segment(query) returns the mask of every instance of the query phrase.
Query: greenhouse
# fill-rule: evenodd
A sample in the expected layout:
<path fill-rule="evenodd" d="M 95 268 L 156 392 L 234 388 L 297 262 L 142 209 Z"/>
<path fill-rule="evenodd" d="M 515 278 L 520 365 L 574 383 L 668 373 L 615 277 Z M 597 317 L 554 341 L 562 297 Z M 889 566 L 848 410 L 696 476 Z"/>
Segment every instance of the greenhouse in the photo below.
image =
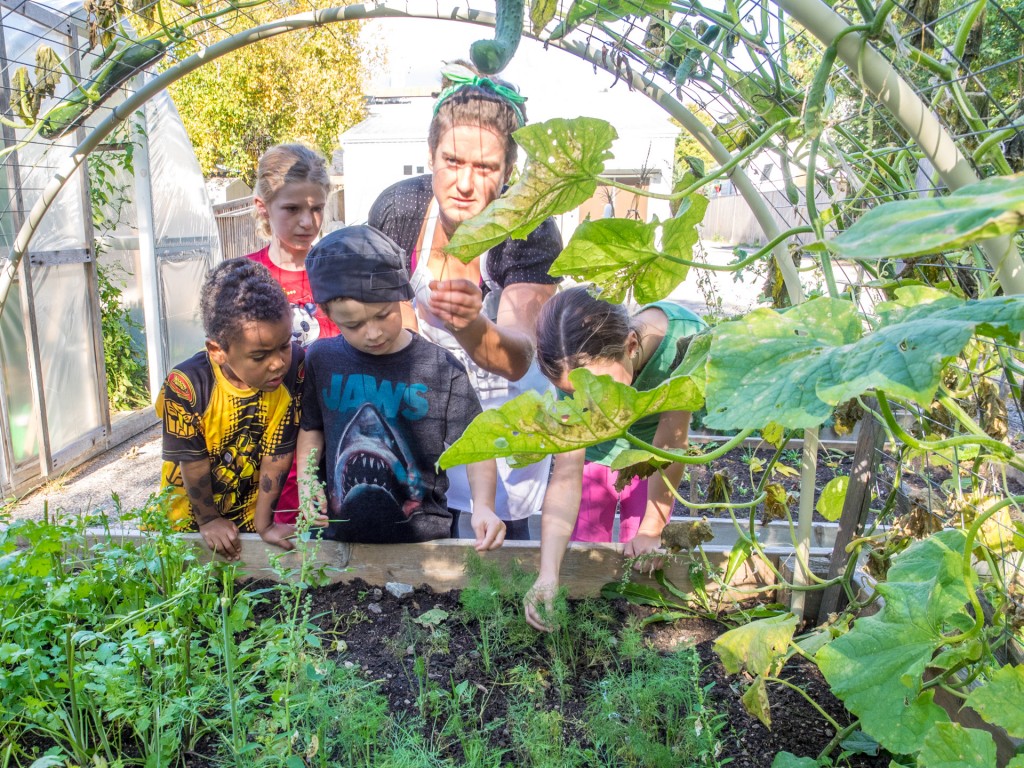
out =
<path fill-rule="evenodd" d="M 564 491 L 562 467 L 592 472 L 591 449 L 622 442 L 606 466 L 617 483 L 611 509 L 619 542 L 577 535 L 578 487 L 525 517 L 526 540 L 486 546 L 495 530 L 464 513 L 440 539 L 395 544 L 320 535 L 305 489 L 287 542 L 238 531 L 226 562 L 207 534 L 174 531 L 166 493 L 135 509 L 109 514 L 0 518 L 0 767 L 65 765 L 754 766 L 798 768 L 833 766 L 1024 766 L 1024 394 L 1024 5 L 1018 0 L 722 0 L 510 0 L 464 5 L 411 0 L 340 6 L 256 0 L 63 3 L 1 0 L 4 140 L 0 488 L 14 497 L 158 423 L 151 406 L 171 369 L 205 344 L 197 309 L 200 287 L 224 251 L 196 153 L 167 88 L 253 44 L 298 32 L 389 18 L 475 27 L 478 41 L 452 54 L 476 68 L 466 77 L 519 109 L 524 102 L 500 75 L 530 45 L 576 57 L 610 89 L 659 106 L 680 128 L 672 166 L 620 158 L 612 123 L 586 114 L 518 122 L 519 166 L 486 207 L 439 236 L 451 274 L 558 224 L 564 237 L 540 305 L 587 283 L 590 299 L 646 313 L 673 303 L 683 286 L 707 297 L 662 381 L 645 381 L 643 334 L 611 366 L 544 372 L 563 393 L 529 391 L 487 408 L 439 452 L 436 471 L 499 460 L 515 470 L 555 457 L 547 487 Z M 384 162 L 423 173 L 379 135 L 386 118 L 374 116 L 341 136 L 347 171 L 367 175 Z M 423 499 L 397 496 L 410 464 L 385 425 L 390 448 L 361 465 L 391 476 L 388 502 L 408 517 Z M 662 489 L 668 505 L 656 533 L 648 531 L 653 489 L 634 543 L 624 536 L 629 483 Z M 374 221 L 384 179 L 345 178 L 349 209 Z M 735 313 L 723 293 L 757 287 L 756 308 Z M 301 397 L 345 400 L 339 381 Z M 402 119 L 392 120 L 394 142 L 418 141 Z M 460 85 L 430 94 L 434 117 Z M 365 403 L 379 405 L 391 396 L 361 388 Z M 128 365 L 137 384 L 110 387 Z M 121 312 L 111 332 L 103 307 Z M 551 76 L 554 91 L 579 87 Z M 298 474 L 318 472 L 315 455 Z"/>
<path fill-rule="evenodd" d="M 131 275 L 123 299 L 135 322 L 154 392 L 171 364 L 202 344 L 202 331 L 195 324 L 195 304 L 181 297 L 195 296 L 207 267 L 220 257 L 217 234 L 199 168 L 173 104 L 165 93 L 159 93 L 117 130 L 95 145 L 94 186 L 118 192 L 106 207 L 117 219 L 103 222 L 104 249 L 99 254 L 94 246 L 97 235 L 83 169 L 70 174 L 33 231 L 31 240 L 5 271 L 3 329 L 3 434 L 0 482 L 6 494 L 63 471 L 143 427 L 144 417 L 111 420 L 100 329 L 101 267 L 112 275 Z M 120 87 L 81 120 L 56 134 L 53 129 L 15 130 L 5 121 L 3 239 L 6 248 L 15 250 L 26 221 L 77 146 L 132 92 Z M 17 98 L 32 98 L 15 83 L 20 66 L 37 67 L 37 52 L 45 45 L 73 72 L 88 72 L 97 59 L 88 49 L 89 23 L 79 3 L 61 7 L 30 3 L 4 8 L 3 41 L 6 108 L 18 116 Z M 69 98 L 69 84 L 66 77 L 49 98 Z M 127 155 L 129 131 L 139 147 Z"/>

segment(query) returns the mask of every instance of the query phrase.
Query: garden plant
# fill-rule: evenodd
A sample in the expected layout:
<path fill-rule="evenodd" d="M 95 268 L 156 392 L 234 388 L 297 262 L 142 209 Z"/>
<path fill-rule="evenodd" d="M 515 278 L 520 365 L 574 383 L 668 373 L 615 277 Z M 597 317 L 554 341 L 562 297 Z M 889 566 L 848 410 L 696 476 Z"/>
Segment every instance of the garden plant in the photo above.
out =
<path fill-rule="evenodd" d="M 659 589 L 618 582 L 604 592 L 655 606 L 657 618 L 728 613 L 729 630 L 715 644 L 725 669 L 746 675 L 745 705 L 764 723 L 771 723 L 771 692 L 801 686 L 780 671 L 797 658 L 814 664 L 853 718 L 842 723 L 814 702 L 834 735 L 818 756 L 772 755 L 776 768 L 844 764 L 855 753 L 886 750 L 894 766 L 1023 766 L 1024 755 L 998 753 L 995 733 L 1024 739 L 1022 640 L 1022 388 L 1024 166 L 1020 2 L 735 2 L 498 0 L 494 31 L 469 52 L 484 72 L 501 71 L 525 35 L 583 57 L 612 85 L 660 102 L 714 159 L 681 158 L 666 220 L 601 219 L 579 225 L 552 272 L 595 284 L 608 300 L 656 301 L 708 269 L 765 278 L 764 306 L 740 317 L 712 317 L 710 330 L 692 340 L 676 377 L 645 393 L 577 370 L 571 399 L 525 395 L 481 416 L 441 460 L 447 466 L 501 456 L 523 463 L 623 435 L 634 445 L 614 466 L 625 474 L 657 475 L 671 461 L 702 470 L 755 434 L 776 451 L 750 476 L 750 493 L 738 502 L 730 479 L 719 475 L 704 499 L 678 497 L 681 506 L 730 518 L 740 535 L 725 569 L 702 558 L 700 536 L 677 545 L 691 561 L 689 589 L 659 577 Z M 692 656 L 650 654 L 631 627 L 616 636 L 591 605 L 542 640 L 522 635 L 517 576 L 495 576 L 477 562 L 458 619 L 478 626 L 482 664 L 543 646 L 550 659 L 542 682 L 527 668 L 501 682 L 523 690 L 503 753 L 483 717 L 488 693 L 463 679 L 430 677 L 452 615 L 412 613 L 399 652 L 411 648 L 417 726 L 386 714 L 386 704 L 313 627 L 307 573 L 278 589 L 291 611 L 256 621 L 261 591 L 237 591 L 230 568 L 193 563 L 191 550 L 160 526 L 159 499 L 144 515 L 154 534 L 137 548 L 87 534 L 84 521 L 11 524 L 2 535 L 0 655 L 1 765 L 170 763 L 210 739 L 219 758 L 237 764 L 446 764 L 677 764 L 682 749 L 692 764 L 716 764 L 717 720 L 707 713 Z M 262 1 L 197 3 L 178 1 L 134 6 L 87 3 L 93 33 L 79 56 L 88 76 L 42 44 L 33 65 L 8 70 L 12 93 L 3 157 L 83 127 L 68 167 L 73 171 L 145 98 L 199 66 L 257 39 L 336 21 L 402 14 L 441 17 L 444 11 L 354 5 L 290 16 L 294 8 Z M 607 122 L 581 116 L 525 126 L 515 136 L 528 158 L 514 186 L 479 216 L 459 227 L 448 251 L 467 260 L 622 183 L 605 176 L 616 132 Z M 838 519 L 850 478 L 817 487 L 818 429 L 828 422 L 848 431 L 858 418 L 881 425 L 890 480 L 828 579 L 815 574 L 807 558 L 812 514 Z M 709 265 L 699 242 L 711 185 L 729 179 L 765 230 L 765 246 L 738 248 L 732 264 Z M 625 433 L 638 417 L 667 410 L 690 410 L 726 441 L 700 451 L 662 451 Z M 772 606 L 727 606 L 713 587 L 756 558 L 794 595 L 793 614 Z M 764 553 L 758 515 L 792 522 L 797 578 L 787 579 Z M 781 193 L 799 217 L 780 229 L 749 173 L 765 151 L 777 162 Z M 574 721 L 536 706 L 540 688 L 566 692 L 588 679 L 597 695 Z M 193 52 L 204 33 L 260 4 L 281 17 Z M 65 177 L 58 177 L 36 199 L 10 255 L 15 267 Z M 810 626 L 803 610 L 809 592 L 841 588 L 846 607 Z M 907 505 L 906 476 L 940 474 L 924 505 Z M 159 59 L 163 71 L 110 110 L 124 82 Z M 799 463 L 800 488 L 792 495 L 777 480 Z M 325 707 L 320 692 L 351 706 L 351 718 Z M 981 723 L 961 725 L 960 708 L 973 709 Z M 581 656 L 579 627 L 594 641 Z"/>

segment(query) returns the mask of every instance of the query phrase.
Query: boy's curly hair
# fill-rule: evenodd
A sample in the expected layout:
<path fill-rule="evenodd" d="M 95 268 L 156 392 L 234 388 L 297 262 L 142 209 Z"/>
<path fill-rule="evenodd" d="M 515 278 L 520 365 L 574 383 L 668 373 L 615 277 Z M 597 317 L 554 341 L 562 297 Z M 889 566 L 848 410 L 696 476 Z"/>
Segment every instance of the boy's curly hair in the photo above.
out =
<path fill-rule="evenodd" d="M 283 290 L 265 266 L 245 257 L 227 259 L 217 265 L 207 276 L 202 288 L 200 302 L 203 326 L 207 337 L 226 350 L 241 335 L 243 326 L 251 322 L 277 322 L 291 315 L 291 308 Z"/>

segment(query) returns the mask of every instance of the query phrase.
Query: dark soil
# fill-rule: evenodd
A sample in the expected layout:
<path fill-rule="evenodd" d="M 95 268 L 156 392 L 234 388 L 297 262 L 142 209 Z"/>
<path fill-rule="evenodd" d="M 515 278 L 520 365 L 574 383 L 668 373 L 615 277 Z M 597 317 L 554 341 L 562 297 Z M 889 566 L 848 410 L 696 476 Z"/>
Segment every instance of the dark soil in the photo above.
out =
<path fill-rule="evenodd" d="M 816 757 L 835 735 L 829 724 L 796 691 L 776 685 L 769 689 L 772 724 L 771 730 L 746 713 L 740 700 L 745 685 L 741 676 L 727 674 L 711 647 L 716 637 L 726 629 L 721 624 L 706 620 L 683 620 L 668 624 L 652 624 L 644 632 L 651 646 L 661 652 L 669 652 L 688 645 L 697 649 L 703 666 L 701 685 L 710 685 L 709 704 L 724 716 L 721 762 L 737 768 L 769 768 L 777 752 L 788 751 L 798 756 Z M 436 593 L 426 588 L 417 588 L 413 594 L 400 600 L 385 591 L 356 580 L 314 591 L 313 617 L 322 627 L 340 632 L 347 645 L 345 652 L 333 654 L 343 664 L 360 666 L 367 679 L 377 681 L 383 694 L 389 699 L 393 714 L 415 715 L 418 711 L 414 659 L 423 649 L 408 647 L 410 619 L 436 606 L 456 617 L 460 610 L 458 592 Z M 505 696 L 515 689 L 493 683 L 504 671 L 524 662 L 534 668 L 543 667 L 545 650 L 540 634 L 537 643 L 518 658 L 501 659 L 498 672 L 485 673 L 478 648 L 477 627 L 456 620 L 445 623 L 450 635 L 446 652 L 436 652 L 429 657 L 429 678 L 444 686 L 467 679 L 487 694 L 484 721 L 505 723 L 509 704 Z M 799 661 L 789 665 L 781 675 L 800 686 L 839 723 L 845 725 L 852 721 L 813 665 Z M 583 669 L 573 683 L 575 698 L 561 699 L 552 684 L 546 695 L 549 708 L 561 708 L 567 724 L 582 713 L 587 684 L 600 678 L 601 669 Z M 622 622 L 629 616 L 646 617 L 652 610 L 618 601 L 606 605 Z M 889 757 L 853 756 L 848 763 L 855 768 L 870 768 L 889 765 Z M 496 747 L 510 746 L 508 727 L 498 727 L 491 733 Z"/>

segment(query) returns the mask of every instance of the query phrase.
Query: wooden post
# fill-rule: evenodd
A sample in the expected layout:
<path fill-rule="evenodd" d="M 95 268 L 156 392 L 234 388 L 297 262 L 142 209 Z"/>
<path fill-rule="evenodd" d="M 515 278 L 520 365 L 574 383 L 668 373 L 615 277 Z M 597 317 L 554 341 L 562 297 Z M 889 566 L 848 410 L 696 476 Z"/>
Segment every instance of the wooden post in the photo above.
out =
<path fill-rule="evenodd" d="M 884 443 L 885 432 L 874 418 L 867 413 L 860 423 L 860 430 L 855 450 L 853 466 L 828 569 L 827 578 L 836 578 L 847 563 L 846 546 L 863 531 L 871 501 L 871 490 L 876 461 L 875 456 Z M 818 623 L 824 622 L 830 614 L 846 604 L 846 596 L 841 585 L 831 585 L 823 594 L 818 613 Z M 873 404 L 873 398 L 864 400 L 869 406 Z"/>

